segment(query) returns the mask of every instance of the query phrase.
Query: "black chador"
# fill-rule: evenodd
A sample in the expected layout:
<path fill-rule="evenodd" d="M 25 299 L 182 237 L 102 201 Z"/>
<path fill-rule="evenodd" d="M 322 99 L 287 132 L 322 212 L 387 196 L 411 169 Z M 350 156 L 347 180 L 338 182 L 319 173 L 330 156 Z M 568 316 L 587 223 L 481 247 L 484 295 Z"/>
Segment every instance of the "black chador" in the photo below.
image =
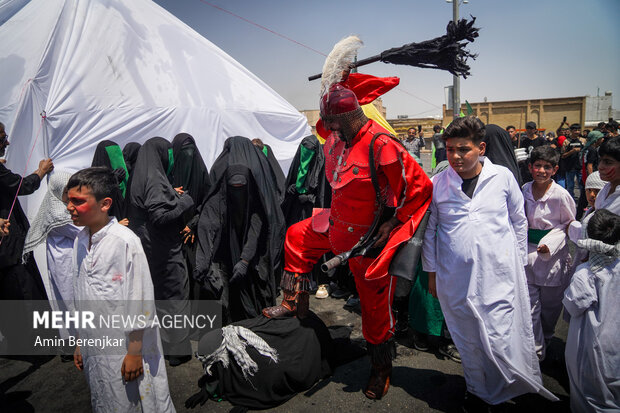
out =
<path fill-rule="evenodd" d="M 96 148 L 91 165 L 91 167 L 106 167 L 112 169 L 119 183 L 119 189 L 112 194 L 112 200 L 111 215 L 115 216 L 119 221 L 126 218 L 126 210 L 125 199 L 129 175 L 120 146 L 109 140 L 104 140 L 99 143 Z"/>
<path fill-rule="evenodd" d="M 197 299 L 203 298 L 200 293 L 200 286 L 193 278 L 193 272 L 195 267 L 197 243 L 195 237 L 197 230 L 199 215 L 210 186 L 208 170 L 192 136 L 186 133 L 180 133 L 174 137 L 172 143 L 174 163 L 171 179 L 173 187 L 179 187 L 193 199 L 195 207 L 186 212 L 184 218 L 186 225 L 183 231 L 183 252 L 186 262 L 188 274 L 190 278 L 190 298 Z"/>
<path fill-rule="evenodd" d="M 131 176 L 133 168 L 137 159 L 138 152 L 141 147 L 141 144 L 134 142 L 128 142 L 124 147 L 122 151 L 123 157 L 125 161 L 126 166 L 130 176 Z"/>
<path fill-rule="evenodd" d="M 183 216 L 195 206 L 190 194 L 179 195 L 174 189 L 168 178 L 172 168 L 172 148 L 168 141 L 159 136 L 146 141 L 139 151 L 130 182 L 131 191 L 130 195 L 129 226 L 140 238 L 147 257 L 154 286 L 155 300 L 178 300 L 186 304 L 189 297 L 189 284 L 182 249 L 181 231 L 184 227 Z M 162 329 L 162 338 L 165 350 L 168 354 L 181 355 L 190 354 L 191 349 L 187 340 L 187 332 L 179 329 L 169 331 Z M 174 309 L 177 314 L 183 314 L 188 308 Z M 173 305 L 166 307 L 172 312 Z"/>
<path fill-rule="evenodd" d="M 330 206 L 331 191 L 325 175 L 325 162 L 322 145 L 314 135 L 309 135 L 302 140 L 294 157 L 285 183 L 286 193 L 282 207 L 287 227 L 311 216 L 313 208 L 326 208 Z"/>
<path fill-rule="evenodd" d="M 493 124 L 486 125 L 486 131 L 484 141 L 486 143 L 485 156 L 489 158 L 494 164 L 504 166 L 508 168 L 512 172 L 520 186 L 522 185 L 522 179 L 519 166 L 515 155 L 514 150 L 509 134 L 505 129 Z"/>
<path fill-rule="evenodd" d="M 245 137 L 232 137 L 225 142 L 223 151 L 213 165 L 211 172 L 211 187 L 201 213 L 198 226 L 198 243 L 195 276 L 210 295 L 222 303 L 227 322 L 251 318 L 260 314 L 263 307 L 275 302 L 276 290 L 274 271 L 276 260 L 282 248 L 285 232 L 284 221 L 276 188 L 269 163 L 263 153 Z"/>

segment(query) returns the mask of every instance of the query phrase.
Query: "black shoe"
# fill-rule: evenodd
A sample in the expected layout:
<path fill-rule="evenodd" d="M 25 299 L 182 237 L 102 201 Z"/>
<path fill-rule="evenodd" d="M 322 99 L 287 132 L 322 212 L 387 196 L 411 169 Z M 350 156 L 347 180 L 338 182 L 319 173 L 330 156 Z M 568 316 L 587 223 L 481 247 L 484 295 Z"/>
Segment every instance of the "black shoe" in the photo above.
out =
<path fill-rule="evenodd" d="M 394 327 L 394 334 L 396 338 L 406 338 L 409 334 L 410 329 L 409 328 L 408 323 L 401 320 L 397 320 Z"/>
<path fill-rule="evenodd" d="M 348 290 L 340 287 L 338 287 L 330 293 L 330 297 L 337 299 L 347 299 L 351 294 L 352 293 Z"/>
<path fill-rule="evenodd" d="M 429 345 L 427 335 L 422 333 L 415 332 L 413 336 L 413 345 L 416 350 L 421 351 L 428 351 L 429 349 Z"/>
<path fill-rule="evenodd" d="M 455 362 L 460 363 L 461 363 L 461 358 L 460 354 L 458 350 L 454 344 L 451 343 L 449 344 L 438 347 L 438 353 L 450 359 Z"/>
<path fill-rule="evenodd" d="M 361 306 L 359 296 L 351 296 L 344 305 L 343 308 L 349 311 L 352 311 L 361 314 Z"/>
<path fill-rule="evenodd" d="M 167 356 L 168 358 L 169 364 L 171 367 L 175 367 L 183 364 L 191 360 L 193 356 L 189 355 L 184 355 L 186 356 Z"/>

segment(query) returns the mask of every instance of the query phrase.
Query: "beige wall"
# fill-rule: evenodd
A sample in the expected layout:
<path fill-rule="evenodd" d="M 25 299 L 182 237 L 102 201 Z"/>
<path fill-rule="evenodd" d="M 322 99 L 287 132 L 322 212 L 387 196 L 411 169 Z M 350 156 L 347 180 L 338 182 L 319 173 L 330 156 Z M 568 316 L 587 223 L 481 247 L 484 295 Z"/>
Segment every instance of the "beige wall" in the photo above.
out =
<path fill-rule="evenodd" d="M 545 129 L 549 131 L 555 131 L 566 115 L 568 124 L 577 123 L 584 125 L 585 119 L 586 97 L 570 97 L 568 98 L 537 99 L 514 101 L 486 102 L 470 103 L 475 115 L 481 119 L 485 124 L 496 124 L 502 127 L 513 125 L 518 129 L 525 129 L 525 123 L 529 121 L 536 122 L 539 129 Z M 447 124 L 452 117 L 452 110 L 447 110 L 443 104 L 443 116 Z M 461 109 L 463 113 L 467 113 L 467 106 L 463 103 Z"/>

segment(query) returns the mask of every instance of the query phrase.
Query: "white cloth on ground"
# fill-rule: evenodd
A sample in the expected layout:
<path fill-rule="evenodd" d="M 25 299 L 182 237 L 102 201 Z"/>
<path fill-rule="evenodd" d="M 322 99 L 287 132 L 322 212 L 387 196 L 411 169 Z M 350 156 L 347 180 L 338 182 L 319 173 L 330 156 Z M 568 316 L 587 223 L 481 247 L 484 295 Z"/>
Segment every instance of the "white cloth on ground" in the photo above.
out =
<path fill-rule="evenodd" d="M 151 318 L 155 315 L 155 308 L 153 286 L 146 257 L 139 238 L 129 229 L 119 224 L 113 217 L 108 224 L 90 237 L 89 229 L 85 228 L 79 233 L 74 245 L 73 262 L 75 271 L 74 284 L 75 309 L 79 310 L 85 306 L 89 308 L 88 301 L 97 301 L 99 306 L 109 313 L 122 315 L 139 313 Z M 125 383 L 121 376 L 121 367 L 126 354 L 96 354 L 94 349 L 82 347 L 84 372 L 91 391 L 92 408 L 94 412 L 141 412 L 175 412 L 169 392 L 167 376 L 159 332 L 158 328 L 145 328 L 142 341 L 143 373 L 138 379 Z M 89 338 L 90 330 L 80 329 L 80 338 Z M 123 330 L 125 337 L 132 331 L 134 326 L 129 326 Z"/>
<path fill-rule="evenodd" d="M 428 272 L 436 272 L 437 292 L 450 333 L 461 355 L 467 389 L 488 403 L 498 404 L 528 392 L 538 393 L 551 400 L 558 399 L 543 387 L 538 359 L 535 353 L 528 292 L 524 268 L 527 262 L 527 223 L 521 191 L 513 175 L 507 168 L 495 165 L 482 156 L 483 167 L 471 200 L 461 189 L 462 180 L 452 167 L 432 178 L 434 186 L 430 220 L 425 234 L 423 253 L 423 269 Z"/>

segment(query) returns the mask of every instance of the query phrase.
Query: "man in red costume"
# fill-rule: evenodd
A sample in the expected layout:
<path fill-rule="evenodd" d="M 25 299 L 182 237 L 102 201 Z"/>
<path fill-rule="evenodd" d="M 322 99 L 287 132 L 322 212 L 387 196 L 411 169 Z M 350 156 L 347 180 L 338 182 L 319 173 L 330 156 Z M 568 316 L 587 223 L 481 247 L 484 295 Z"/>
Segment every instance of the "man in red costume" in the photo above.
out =
<path fill-rule="evenodd" d="M 308 308 L 307 278 L 317 260 L 328 251 L 338 254 L 350 250 L 370 228 L 379 209 L 375 190 L 371 180 L 370 162 L 374 161 L 382 198 L 386 205 L 395 208 L 395 214 L 378 228 L 376 246 L 385 246 L 376 259 L 360 256 L 349 259 L 349 266 L 354 276 L 361 303 L 363 334 L 367 342 L 372 365 L 371 377 L 363 394 L 372 399 L 380 399 L 388 390 L 395 349 L 393 338 L 394 320 L 391 308 L 397 278 L 388 274 L 388 267 L 399 246 L 410 239 L 431 202 L 432 184 L 422 169 L 399 142 L 387 135 L 387 130 L 367 118 L 360 106 L 360 101 L 367 103 L 368 92 L 360 85 L 369 84 L 358 76 L 377 79 L 371 76 L 352 74 L 344 81 L 333 85 L 320 99 L 321 125 L 331 132 L 324 145 L 326 174 L 332 188 L 332 209 L 323 210 L 289 228 L 285 239 L 285 264 L 282 278 L 283 300 L 281 305 L 264 309 L 263 314 L 268 317 L 296 316 L 303 318 Z M 374 140 L 374 160 L 369 159 L 369 146 L 377 133 L 383 133 Z M 365 96 L 357 96 L 351 88 Z"/>

